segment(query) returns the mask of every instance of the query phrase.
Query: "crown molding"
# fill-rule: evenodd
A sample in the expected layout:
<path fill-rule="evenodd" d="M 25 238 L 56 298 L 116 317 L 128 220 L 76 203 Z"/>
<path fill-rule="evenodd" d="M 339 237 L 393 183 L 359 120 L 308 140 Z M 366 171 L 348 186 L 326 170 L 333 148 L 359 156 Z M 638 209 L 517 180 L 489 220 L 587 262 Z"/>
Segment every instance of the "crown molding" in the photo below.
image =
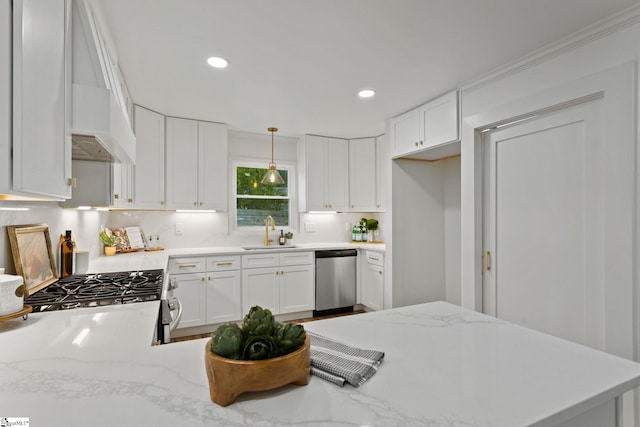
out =
<path fill-rule="evenodd" d="M 483 85 L 493 80 L 517 73 L 581 47 L 606 36 L 624 29 L 640 22 L 640 4 L 637 4 L 585 27 L 571 34 L 532 52 L 520 58 L 479 76 L 460 86 L 460 90 L 470 90 Z"/>

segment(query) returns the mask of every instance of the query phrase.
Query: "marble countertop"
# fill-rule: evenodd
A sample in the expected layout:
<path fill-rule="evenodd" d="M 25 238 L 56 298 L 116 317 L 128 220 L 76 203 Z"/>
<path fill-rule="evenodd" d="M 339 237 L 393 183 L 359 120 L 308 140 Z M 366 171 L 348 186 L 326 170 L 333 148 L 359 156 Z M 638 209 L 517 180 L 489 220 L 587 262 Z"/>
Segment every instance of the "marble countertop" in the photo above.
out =
<path fill-rule="evenodd" d="M 186 256 L 224 255 L 241 255 L 264 252 L 281 251 L 300 251 L 350 248 L 355 249 L 364 249 L 382 252 L 386 249 L 384 244 L 337 242 L 327 243 L 297 244 L 292 248 L 286 248 L 255 250 L 246 250 L 239 246 L 219 247 L 181 248 L 167 249 L 159 251 L 143 251 L 120 254 L 113 256 L 100 256 L 90 262 L 88 272 L 93 273 L 100 273 L 135 270 L 166 269 L 169 257 Z"/>
<path fill-rule="evenodd" d="M 155 346 L 150 346 L 158 303 L 144 303 L 33 314 L 26 321 L 16 319 L 0 324 L 0 416 L 29 417 L 31 425 L 46 426 L 241 426 L 258 424 L 265 427 L 295 425 L 332 426 L 443 426 L 506 427 L 533 425 L 551 426 L 640 384 L 640 364 L 594 350 L 442 302 L 431 303 L 305 323 L 305 329 L 354 345 L 386 351 L 385 359 L 376 374 L 360 388 L 341 387 L 312 376 L 308 386 L 287 386 L 273 391 L 243 394 L 233 405 L 223 408 L 210 401 L 204 365 L 205 339 Z"/>

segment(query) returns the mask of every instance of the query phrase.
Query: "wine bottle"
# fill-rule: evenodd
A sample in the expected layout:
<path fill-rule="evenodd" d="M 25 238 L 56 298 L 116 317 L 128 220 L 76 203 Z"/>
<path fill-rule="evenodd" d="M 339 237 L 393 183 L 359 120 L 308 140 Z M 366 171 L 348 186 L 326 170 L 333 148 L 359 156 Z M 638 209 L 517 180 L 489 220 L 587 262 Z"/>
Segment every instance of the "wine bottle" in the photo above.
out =
<path fill-rule="evenodd" d="M 73 269 L 74 243 L 71 234 L 71 230 L 66 230 L 64 239 L 61 243 L 60 248 L 60 277 L 63 278 L 69 276 L 73 274 Z"/>

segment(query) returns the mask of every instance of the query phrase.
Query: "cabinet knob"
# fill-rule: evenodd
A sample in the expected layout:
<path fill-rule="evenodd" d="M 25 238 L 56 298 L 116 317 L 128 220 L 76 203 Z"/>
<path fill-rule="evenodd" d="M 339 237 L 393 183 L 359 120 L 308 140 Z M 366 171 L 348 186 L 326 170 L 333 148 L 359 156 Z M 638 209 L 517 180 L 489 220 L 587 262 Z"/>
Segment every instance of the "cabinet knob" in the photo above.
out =
<path fill-rule="evenodd" d="M 203 275 L 201 278 L 201 282 L 204 282 L 205 278 Z"/>
<path fill-rule="evenodd" d="M 164 205 L 164 201 L 160 201 L 160 205 Z"/>
<path fill-rule="evenodd" d="M 381 276 L 383 273 L 382 271 L 378 271 L 378 272 Z"/>
<path fill-rule="evenodd" d="M 114 199 L 118 200 L 116 199 L 119 199 L 119 195 L 118 194 L 114 194 L 113 198 L 114 196 Z"/>
<path fill-rule="evenodd" d="M 70 177 L 72 178 L 68 178 L 67 182 L 67 186 L 71 186 L 72 188 L 76 188 L 77 184 L 77 179 L 74 177 Z"/>
<path fill-rule="evenodd" d="M 422 147 L 423 144 L 423 141 L 419 141 L 419 143 Z"/>
<path fill-rule="evenodd" d="M 196 206 L 197 206 L 197 202 L 194 202 L 193 205 Z"/>
<path fill-rule="evenodd" d="M 198 203 L 200 204 L 201 207 L 203 204 L 203 202 Z"/>
<path fill-rule="evenodd" d="M 128 198 L 128 203 L 133 203 L 133 199 L 132 198 Z"/>

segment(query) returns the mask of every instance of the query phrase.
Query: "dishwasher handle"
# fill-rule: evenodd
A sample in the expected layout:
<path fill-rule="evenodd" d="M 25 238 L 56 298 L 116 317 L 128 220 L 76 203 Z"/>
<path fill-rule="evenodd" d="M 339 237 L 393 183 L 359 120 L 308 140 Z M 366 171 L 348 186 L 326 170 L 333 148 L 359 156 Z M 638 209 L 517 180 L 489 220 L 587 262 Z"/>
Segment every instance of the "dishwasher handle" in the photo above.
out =
<path fill-rule="evenodd" d="M 321 258 L 325 258 L 348 257 L 353 257 L 357 256 L 357 249 L 343 249 L 339 250 L 320 250 L 315 252 L 315 259 Z"/>

